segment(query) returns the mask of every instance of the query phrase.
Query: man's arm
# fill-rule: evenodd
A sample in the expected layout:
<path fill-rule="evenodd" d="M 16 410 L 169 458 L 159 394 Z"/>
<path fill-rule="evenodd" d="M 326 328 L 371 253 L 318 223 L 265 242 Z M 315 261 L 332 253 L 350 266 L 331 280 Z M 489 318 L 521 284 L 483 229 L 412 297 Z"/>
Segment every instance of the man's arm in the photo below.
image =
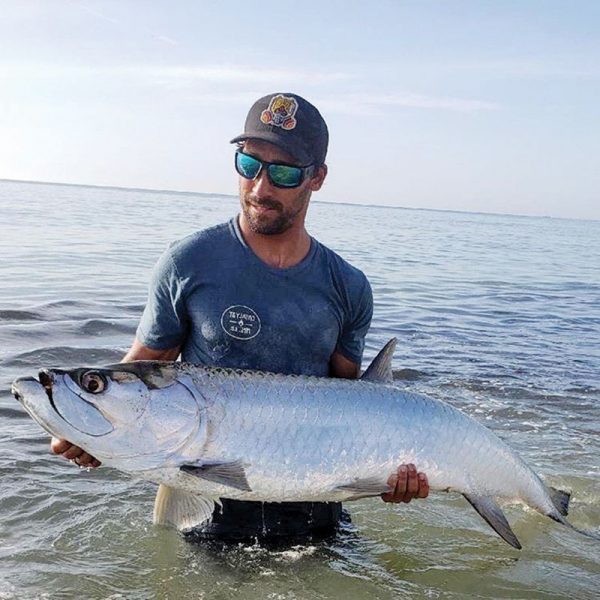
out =
<path fill-rule="evenodd" d="M 72 460 L 81 467 L 98 467 L 101 463 L 94 457 L 89 454 L 79 447 L 66 440 L 53 437 L 51 441 L 51 451 L 55 454 L 59 454 L 68 460 Z M 176 360 L 180 352 L 180 347 L 161 350 L 156 350 L 144 345 L 136 337 L 131 348 L 124 357 L 121 362 L 130 362 L 138 360 Z"/>
<path fill-rule="evenodd" d="M 346 358 L 339 352 L 334 352 L 330 359 L 329 369 L 330 377 L 352 379 L 358 379 L 360 372 L 360 365 Z"/>
<path fill-rule="evenodd" d="M 120 362 L 130 362 L 140 360 L 157 360 L 172 361 L 176 360 L 180 353 L 180 346 L 162 350 L 156 350 L 144 345 L 136 337 L 130 349 Z"/>

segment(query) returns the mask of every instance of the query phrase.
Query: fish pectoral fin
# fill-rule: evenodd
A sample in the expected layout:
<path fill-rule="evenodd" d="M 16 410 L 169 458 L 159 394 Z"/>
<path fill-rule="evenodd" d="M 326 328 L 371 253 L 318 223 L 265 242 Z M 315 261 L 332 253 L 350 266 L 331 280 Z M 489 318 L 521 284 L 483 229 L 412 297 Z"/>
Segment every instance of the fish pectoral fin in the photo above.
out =
<path fill-rule="evenodd" d="M 380 383 L 393 383 L 392 360 L 393 355 L 397 342 L 397 338 L 392 338 L 382 349 L 368 367 L 361 377 L 362 380 L 370 381 Z"/>
<path fill-rule="evenodd" d="M 346 492 L 349 494 L 347 500 L 353 500 L 368 497 L 378 496 L 384 493 L 391 491 L 390 487 L 378 477 L 372 477 L 368 478 L 359 478 L 349 483 L 340 485 L 335 487 L 333 491 Z"/>
<path fill-rule="evenodd" d="M 214 501 L 210 498 L 183 490 L 174 488 L 161 484 L 155 500 L 153 520 L 154 524 L 174 527 L 180 530 L 186 530 L 206 523 L 211 520 L 214 508 Z"/>
<path fill-rule="evenodd" d="M 216 462 L 189 464 L 181 465 L 180 470 L 188 474 L 210 481 L 231 487 L 243 491 L 252 491 L 247 480 L 244 465 L 240 460 L 225 462 Z"/>
<path fill-rule="evenodd" d="M 464 497 L 482 517 L 496 532 L 500 536 L 509 544 L 515 548 L 519 549 L 523 548 L 511 528 L 502 510 L 492 497 L 465 493 Z"/>

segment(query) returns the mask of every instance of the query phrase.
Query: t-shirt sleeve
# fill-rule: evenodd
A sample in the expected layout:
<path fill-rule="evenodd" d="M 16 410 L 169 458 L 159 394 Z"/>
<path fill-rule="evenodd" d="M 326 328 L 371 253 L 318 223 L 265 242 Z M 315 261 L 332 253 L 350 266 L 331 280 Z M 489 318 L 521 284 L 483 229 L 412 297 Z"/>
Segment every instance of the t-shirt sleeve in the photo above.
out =
<path fill-rule="evenodd" d="M 187 328 L 187 313 L 183 287 L 183 283 L 169 249 L 167 249 L 160 258 L 154 268 L 149 285 L 148 299 L 136 333 L 137 339 L 143 344 L 153 349 L 168 349 L 181 345 L 185 337 Z"/>
<path fill-rule="evenodd" d="M 356 298 L 355 303 L 342 330 L 341 336 L 338 342 L 337 349 L 344 357 L 360 365 L 365 345 L 365 338 L 371 323 L 373 311 L 373 299 L 371 287 L 365 277 L 364 279 L 363 286 Z"/>

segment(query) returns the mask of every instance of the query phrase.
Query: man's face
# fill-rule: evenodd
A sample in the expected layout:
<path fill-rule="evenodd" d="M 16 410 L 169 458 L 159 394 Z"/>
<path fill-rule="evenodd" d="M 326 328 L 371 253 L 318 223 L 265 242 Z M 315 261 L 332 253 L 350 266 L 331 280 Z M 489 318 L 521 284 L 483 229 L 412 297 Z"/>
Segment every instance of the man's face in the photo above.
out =
<path fill-rule="evenodd" d="M 240 176 L 239 180 L 241 205 L 243 216 L 253 232 L 264 235 L 275 235 L 283 233 L 295 225 L 303 225 L 306 212 L 312 191 L 317 191 L 321 187 L 326 171 L 323 167 L 311 178 L 305 179 L 299 187 L 288 189 L 275 187 L 270 182 L 264 168 L 255 180 L 249 180 Z M 247 140 L 244 144 L 244 151 L 261 160 L 268 162 L 279 162 L 294 165 L 300 165 L 293 157 L 273 144 L 258 140 Z"/>

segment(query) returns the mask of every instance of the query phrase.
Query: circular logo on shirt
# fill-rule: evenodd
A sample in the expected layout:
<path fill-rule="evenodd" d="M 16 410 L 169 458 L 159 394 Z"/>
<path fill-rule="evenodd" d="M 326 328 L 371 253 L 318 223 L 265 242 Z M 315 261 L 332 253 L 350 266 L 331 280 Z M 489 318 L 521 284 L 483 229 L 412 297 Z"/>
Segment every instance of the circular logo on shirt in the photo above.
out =
<path fill-rule="evenodd" d="M 238 340 L 249 340 L 257 336 L 261 328 L 261 324 L 260 319 L 255 311 L 247 306 L 239 305 L 235 305 L 225 309 L 221 317 L 221 325 L 226 334 Z"/>

